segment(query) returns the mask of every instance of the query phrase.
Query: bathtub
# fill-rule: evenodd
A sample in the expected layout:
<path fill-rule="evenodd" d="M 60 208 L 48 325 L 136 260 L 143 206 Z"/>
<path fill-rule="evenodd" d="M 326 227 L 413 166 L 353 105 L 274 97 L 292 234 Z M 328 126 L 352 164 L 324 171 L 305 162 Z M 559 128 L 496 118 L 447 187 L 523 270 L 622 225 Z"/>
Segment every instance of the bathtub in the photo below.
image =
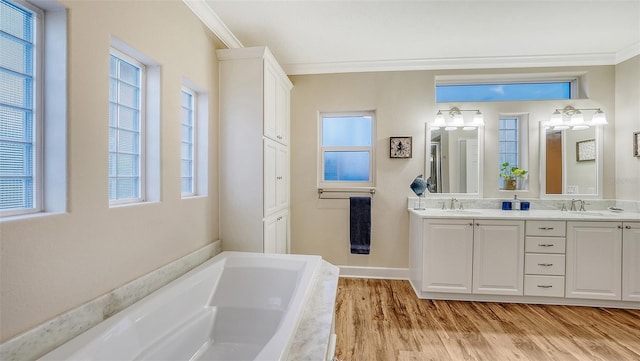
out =
<path fill-rule="evenodd" d="M 320 256 L 282 255 L 271 255 L 236 252 L 223 252 L 174 281 L 45 355 L 41 360 L 211 360 L 253 360 L 272 361 L 285 359 L 322 260 Z"/>

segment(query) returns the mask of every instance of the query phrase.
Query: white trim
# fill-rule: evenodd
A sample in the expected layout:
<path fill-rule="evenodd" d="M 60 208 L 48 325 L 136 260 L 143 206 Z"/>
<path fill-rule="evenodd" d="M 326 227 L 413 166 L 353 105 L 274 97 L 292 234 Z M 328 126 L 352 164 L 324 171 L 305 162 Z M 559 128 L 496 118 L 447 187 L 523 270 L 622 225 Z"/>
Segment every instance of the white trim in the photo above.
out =
<path fill-rule="evenodd" d="M 205 1 L 199 0 L 182 0 L 186 5 L 228 48 L 241 48 L 245 47 L 241 43 Z"/>
<path fill-rule="evenodd" d="M 320 74 L 337 73 L 388 71 L 429 70 L 485 69 L 496 68 L 520 68 L 543 67 L 616 65 L 617 56 L 613 53 L 600 54 L 557 55 L 511 57 L 479 57 L 461 58 L 407 59 L 376 61 L 364 61 L 321 63 L 291 64 L 284 64 L 283 68 L 288 75 Z"/>
<path fill-rule="evenodd" d="M 585 71 L 577 72 L 544 72 L 522 73 L 512 73 L 506 74 L 502 73 L 490 74 L 475 74 L 453 75 L 437 75 L 434 77 L 435 85 L 455 85 L 476 84 L 513 83 L 544 82 L 563 82 L 574 81 L 588 73 Z"/>
<path fill-rule="evenodd" d="M 360 266 L 338 266 L 340 269 L 340 277 L 347 278 L 359 278 L 382 279 L 388 279 L 409 280 L 409 268 L 370 267 Z"/>
<path fill-rule="evenodd" d="M 637 42 L 629 46 L 618 51 L 615 56 L 615 63 L 616 65 L 632 58 L 636 56 L 640 55 L 640 42 Z"/>

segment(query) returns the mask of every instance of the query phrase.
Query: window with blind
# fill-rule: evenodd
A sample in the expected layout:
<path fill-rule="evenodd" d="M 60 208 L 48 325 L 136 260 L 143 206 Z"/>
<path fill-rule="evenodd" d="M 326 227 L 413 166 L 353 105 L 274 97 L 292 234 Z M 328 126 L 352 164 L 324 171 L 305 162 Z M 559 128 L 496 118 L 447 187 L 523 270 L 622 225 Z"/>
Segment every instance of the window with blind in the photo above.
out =
<path fill-rule="evenodd" d="M 112 48 L 110 56 L 109 77 L 109 150 L 108 173 L 109 177 L 108 194 L 109 201 L 113 204 L 143 201 L 144 169 L 143 141 L 144 121 L 143 98 L 145 69 L 144 65 L 132 58 Z"/>
<path fill-rule="evenodd" d="M 5 214 L 18 214 L 39 211 L 42 197 L 41 187 L 42 169 L 41 145 L 38 141 L 42 127 L 37 95 L 38 94 L 39 78 L 37 57 L 41 50 L 36 31 L 41 21 L 39 13 L 33 10 L 5 0 L 0 0 L 0 7 L 0 88 L 0 210 Z"/>
<path fill-rule="evenodd" d="M 191 196 L 195 194 L 195 145 L 195 125 L 194 121 L 195 117 L 195 93 L 191 90 L 187 88 L 183 88 L 181 94 L 181 192 L 183 197 L 187 196 Z"/>

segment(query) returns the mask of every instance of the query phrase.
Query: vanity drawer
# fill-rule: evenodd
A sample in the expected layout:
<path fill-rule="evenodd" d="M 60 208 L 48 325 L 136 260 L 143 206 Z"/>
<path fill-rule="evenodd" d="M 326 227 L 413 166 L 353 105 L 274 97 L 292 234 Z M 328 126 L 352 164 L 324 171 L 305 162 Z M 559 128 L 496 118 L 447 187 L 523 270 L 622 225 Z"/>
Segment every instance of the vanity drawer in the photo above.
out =
<path fill-rule="evenodd" d="M 530 275 L 565 275 L 565 256 L 558 254 L 525 254 L 525 274 Z"/>
<path fill-rule="evenodd" d="M 566 221 L 545 221 L 526 221 L 526 236 L 541 236 L 560 237 L 564 237 L 566 233 Z"/>
<path fill-rule="evenodd" d="M 564 297 L 565 280 L 564 276 L 551 276 L 529 275 L 525 275 L 524 282 L 524 296 L 537 296 L 560 297 Z"/>
<path fill-rule="evenodd" d="M 530 253 L 565 253 L 566 242 L 566 238 L 562 237 L 542 237 L 528 236 L 525 240 L 525 252 Z"/>

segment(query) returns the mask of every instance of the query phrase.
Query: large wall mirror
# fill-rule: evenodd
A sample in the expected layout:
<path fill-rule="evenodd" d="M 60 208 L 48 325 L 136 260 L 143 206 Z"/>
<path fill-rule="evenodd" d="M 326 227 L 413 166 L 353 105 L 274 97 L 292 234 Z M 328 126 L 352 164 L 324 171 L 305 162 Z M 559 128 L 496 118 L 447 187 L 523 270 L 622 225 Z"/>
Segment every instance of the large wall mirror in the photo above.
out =
<path fill-rule="evenodd" d="M 557 130 L 541 125 L 540 167 L 541 171 L 541 197 L 568 196 L 578 196 L 582 198 L 600 198 L 602 194 L 602 129 L 598 127 L 593 127 L 577 130 L 573 129 Z"/>
<path fill-rule="evenodd" d="M 483 140 L 483 127 L 470 130 L 457 129 L 448 131 L 443 128 L 434 128 L 427 126 L 426 139 L 425 175 L 428 183 L 428 189 L 430 193 L 475 195 L 480 196 L 482 192 L 482 178 L 480 174 L 482 167 L 482 154 L 484 149 Z"/>

